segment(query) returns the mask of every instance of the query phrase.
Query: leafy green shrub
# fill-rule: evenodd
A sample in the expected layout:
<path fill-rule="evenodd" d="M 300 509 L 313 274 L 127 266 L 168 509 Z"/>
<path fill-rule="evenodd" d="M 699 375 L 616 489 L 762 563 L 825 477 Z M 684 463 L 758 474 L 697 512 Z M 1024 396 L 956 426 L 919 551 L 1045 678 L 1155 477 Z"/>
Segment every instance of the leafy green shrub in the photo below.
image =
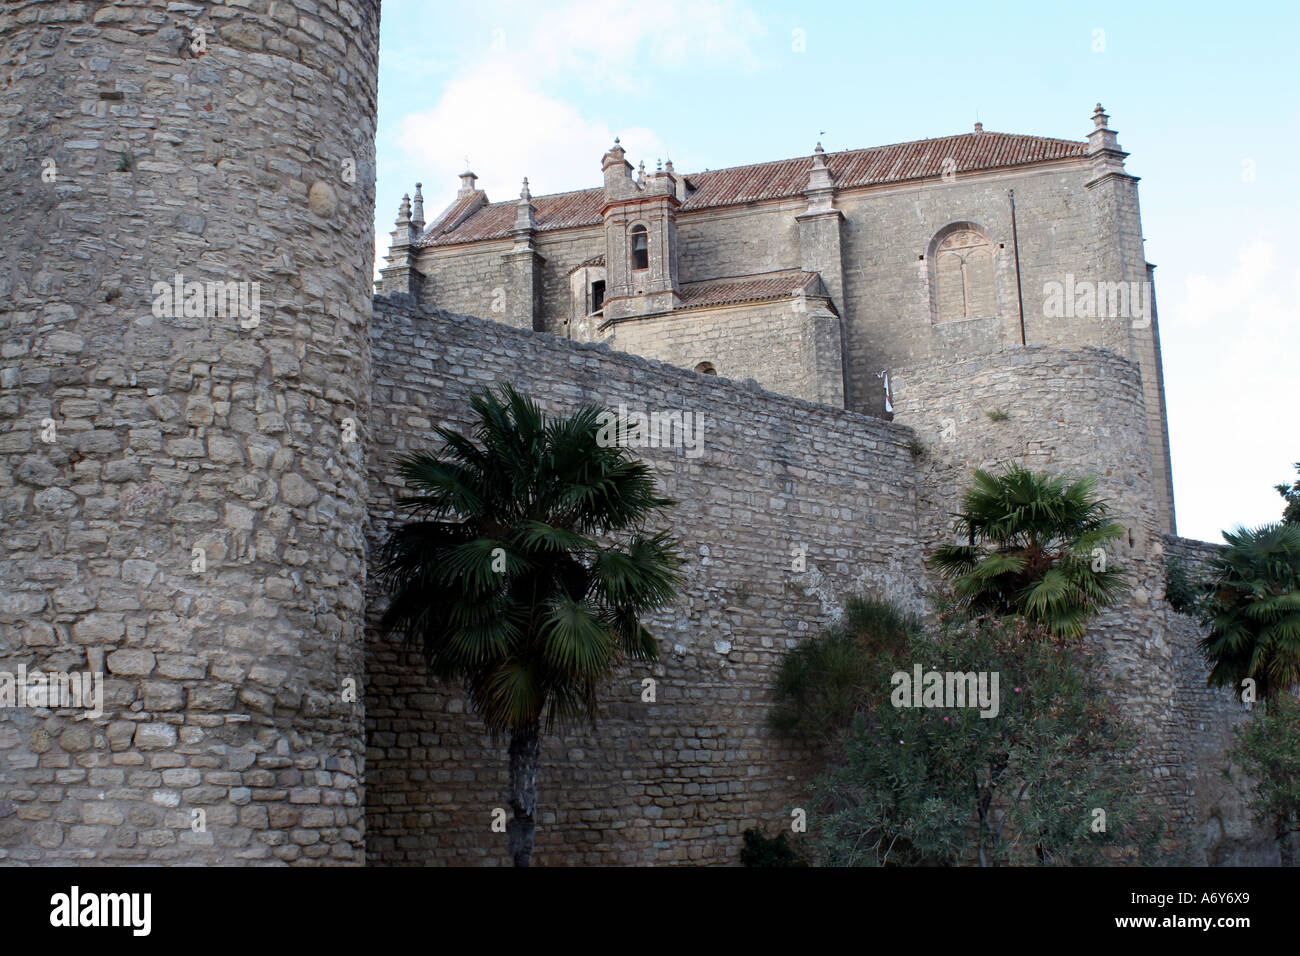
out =
<path fill-rule="evenodd" d="M 854 714 L 869 704 L 872 690 L 887 689 L 887 681 L 879 679 L 892 669 L 889 658 L 906 646 L 910 636 L 921 629 L 917 619 L 888 602 L 856 596 L 848 601 L 840 624 L 800 643 L 785 656 L 774 685 L 776 704 L 769 716 L 769 724 L 775 729 L 823 744 L 833 739 L 851 723 Z"/>
<path fill-rule="evenodd" d="M 742 865 L 749 867 L 806 867 L 810 864 L 789 846 L 786 833 L 772 839 L 764 837 L 760 831 L 751 828 L 743 833 L 744 844 L 740 856 Z"/>
<path fill-rule="evenodd" d="M 896 707 L 888 700 L 857 716 L 844 739 L 844 757 L 816 782 L 812 816 L 819 860 L 826 865 L 1074 865 L 1126 860 L 1148 861 L 1159 839 L 1159 825 L 1141 814 L 1139 771 L 1129 758 L 1137 736 L 1120 718 L 1102 683 L 1094 649 L 1080 641 L 1054 639 L 1044 631 L 1031 632 L 1023 621 L 971 620 L 949 615 L 933 635 L 913 634 L 899 667 L 910 679 L 913 662 L 927 671 L 986 672 L 999 674 L 999 706 L 995 716 L 985 717 L 974 707 Z"/>
<path fill-rule="evenodd" d="M 1284 866 L 1294 865 L 1293 834 L 1300 833 L 1300 749 L 1295 745 L 1300 738 L 1300 703 L 1293 694 L 1285 693 L 1266 703 L 1247 724 L 1237 729 L 1236 743 L 1228 756 L 1257 781 L 1251 800 L 1251 810 L 1259 823 L 1273 828 Z"/>
<path fill-rule="evenodd" d="M 1180 556 L 1167 556 L 1165 562 L 1166 598 L 1169 606 L 1177 612 L 1189 615 L 1195 615 L 1204 591 L 1203 585 L 1193 581 L 1186 563 Z"/>

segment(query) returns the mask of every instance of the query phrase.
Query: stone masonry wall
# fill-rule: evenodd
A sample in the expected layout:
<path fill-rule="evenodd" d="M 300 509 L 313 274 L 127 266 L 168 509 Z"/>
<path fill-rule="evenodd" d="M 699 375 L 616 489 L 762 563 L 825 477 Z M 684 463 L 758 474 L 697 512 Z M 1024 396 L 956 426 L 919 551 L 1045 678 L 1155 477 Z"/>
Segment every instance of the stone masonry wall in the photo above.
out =
<path fill-rule="evenodd" d="M 482 315 L 494 315 L 504 322 L 506 278 L 505 264 L 502 258 L 512 247 L 509 241 L 477 244 L 471 248 L 458 247 L 453 251 L 425 252 L 421 254 L 419 271 L 426 276 L 421 283 L 420 298 L 427 308 L 437 307 L 459 312 Z"/>
<path fill-rule="evenodd" d="M 651 668 L 621 671 L 605 693 L 600 724 L 544 737 L 540 791 L 543 814 L 535 861 L 542 864 L 735 863 L 744 829 L 757 825 L 770 834 L 787 826 L 809 780 L 807 755 L 771 734 L 765 726 L 771 680 L 781 653 L 836 614 L 846 594 L 873 590 L 918 609 L 920 569 L 909 431 L 887 422 L 764 392 L 631 356 L 462 316 L 418 313 L 409 297 L 377 298 L 373 343 L 375 428 L 369 449 L 372 474 L 372 551 L 389 528 L 399 487 L 392 466 L 400 454 L 437 447 L 430 431 L 437 423 L 466 426 L 470 394 L 506 380 L 535 396 L 552 413 L 562 414 L 588 402 L 655 411 L 681 409 L 705 415 L 704 453 L 689 459 L 678 449 L 640 449 L 678 503 L 666 521 L 682 538 L 687 580 L 680 602 L 648 622 L 660 640 L 661 661 Z M 491 831 L 492 808 L 503 806 L 507 766 L 504 742 L 491 742 L 454 687 L 428 686 L 417 657 L 371 631 L 368 655 L 367 860 L 379 864 L 506 863 L 504 835 Z M 643 677 L 657 679 L 657 703 L 641 702 Z M 794 572 L 793 549 L 806 546 L 806 572 Z M 371 622 L 383 602 L 372 592 Z"/>
<path fill-rule="evenodd" d="M 103 717 L 65 706 L 0 709 L 0 864 L 363 862 L 361 704 L 344 701 L 344 680 L 362 681 L 365 488 L 379 0 L 194 0 L 181 4 L 5 0 L 0 13 L 0 219 L 6 226 L 0 253 L 0 534 L 0 671 L 105 672 Z M 216 287 L 167 308 L 153 284 L 170 285 L 178 273 L 190 282 L 245 283 L 246 312 L 216 306 Z"/>
<path fill-rule="evenodd" d="M 1066 350 L 1032 346 L 956 362 L 897 370 L 893 383 L 896 422 L 914 427 L 926 451 L 917 466 L 922 547 L 953 540 L 952 519 L 974 468 L 997 470 L 1012 461 L 1035 471 L 1099 477 L 1098 491 L 1128 532 L 1111 554 L 1126 570 L 1132 592 L 1122 604 L 1098 615 L 1088 634 L 1103 646 L 1125 712 L 1141 735 L 1141 759 L 1149 775 L 1148 793 L 1171 825 L 1181 831 L 1191 822 L 1191 782 L 1184 763 L 1186 730 L 1177 719 L 1177 698 L 1183 691 L 1176 667 L 1174 637 L 1165 624 L 1162 546 L 1154 494 L 1140 374 L 1134 364 L 1096 347 Z M 1006 420 L 993 420 L 988 413 L 1006 413 Z"/>
<path fill-rule="evenodd" d="M 604 341 L 613 348 L 693 370 L 702 362 L 712 362 L 720 376 L 735 380 L 754 379 L 763 389 L 836 407 L 844 407 L 840 318 L 806 300 L 783 299 L 714 309 L 689 310 L 646 318 L 622 320 L 612 327 Z"/>
<path fill-rule="evenodd" d="M 800 267 L 800 249 L 798 227 L 795 217 L 807 208 L 806 200 L 798 199 L 777 203 L 764 203 L 736 208 L 716 209 L 679 213 L 677 221 L 679 280 L 685 282 L 762 273 Z"/>
<path fill-rule="evenodd" d="M 1179 717 L 1186 739 L 1186 758 L 1195 790 L 1195 820 L 1189 843 L 1193 865 L 1279 866 L 1280 854 L 1272 833 L 1252 820 L 1249 804 L 1251 785 L 1235 764 L 1231 766 L 1226 754 L 1234 743 L 1235 730 L 1250 718 L 1250 712 L 1229 688 L 1210 688 L 1205 681 L 1210 671 L 1197 644 L 1207 630 L 1193 618 L 1167 608 L 1167 623 L 1175 645 L 1175 659 L 1179 688 Z M 1166 557 L 1182 559 L 1192 579 L 1205 575 L 1208 561 L 1223 546 L 1167 535 L 1163 539 Z M 1231 769 L 1231 776 L 1225 776 L 1224 769 Z"/>

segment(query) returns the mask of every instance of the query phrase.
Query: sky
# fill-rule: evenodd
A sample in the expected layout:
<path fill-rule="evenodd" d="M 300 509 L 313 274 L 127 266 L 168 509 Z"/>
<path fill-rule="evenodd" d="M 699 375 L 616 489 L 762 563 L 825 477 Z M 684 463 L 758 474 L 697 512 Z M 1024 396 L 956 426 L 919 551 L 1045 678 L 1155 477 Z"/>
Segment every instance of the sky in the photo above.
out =
<path fill-rule="evenodd" d="M 634 164 L 669 158 L 684 173 L 809 154 L 819 139 L 829 152 L 968 132 L 977 120 L 988 130 L 1084 140 L 1096 102 L 1104 104 L 1139 187 L 1147 260 L 1154 263 L 1179 534 L 1219 542 L 1221 530 L 1279 520 L 1283 501 L 1272 486 L 1295 479 L 1300 449 L 1300 256 L 1286 251 L 1286 230 L 1300 210 L 1300 4 L 1281 0 L 1232 7 L 1209 2 L 1072 4 L 759 2 L 752 0 L 553 0 L 542 2 L 383 0 L 377 150 L 377 251 L 384 254 L 402 195 L 421 182 L 430 220 L 451 201 L 467 162 L 492 201 L 517 198 L 524 175 L 535 195 L 600 185 L 600 157 L 618 135 Z"/>

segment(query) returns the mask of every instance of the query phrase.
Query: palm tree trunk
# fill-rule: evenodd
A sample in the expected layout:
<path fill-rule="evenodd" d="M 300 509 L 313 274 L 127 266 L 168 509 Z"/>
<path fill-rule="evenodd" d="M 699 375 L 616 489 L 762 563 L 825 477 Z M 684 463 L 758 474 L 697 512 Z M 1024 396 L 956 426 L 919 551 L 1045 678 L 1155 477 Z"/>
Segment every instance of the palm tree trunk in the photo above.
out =
<path fill-rule="evenodd" d="M 509 801 L 514 816 L 507 826 L 509 854 L 515 867 L 528 867 L 531 861 L 536 825 L 537 801 L 537 785 L 540 745 L 539 727 L 535 724 L 513 730 L 509 750 Z"/>

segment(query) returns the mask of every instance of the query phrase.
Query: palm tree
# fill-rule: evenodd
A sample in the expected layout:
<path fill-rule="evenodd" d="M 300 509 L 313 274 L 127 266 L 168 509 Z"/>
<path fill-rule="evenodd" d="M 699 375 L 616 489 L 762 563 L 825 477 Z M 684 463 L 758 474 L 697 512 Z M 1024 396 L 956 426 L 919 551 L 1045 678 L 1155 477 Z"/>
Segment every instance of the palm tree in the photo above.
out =
<path fill-rule="evenodd" d="M 1258 698 L 1265 701 L 1300 683 L 1300 525 L 1282 523 L 1265 525 L 1252 530 L 1241 527 L 1223 534 L 1227 546 L 1208 563 L 1211 577 L 1201 609 L 1202 619 L 1211 629 L 1199 645 L 1211 667 L 1208 682 L 1211 686 L 1230 686 L 1238 689 L 1246 678 L 1255 680 Z"/>
<path fill-rule="evenodd" d="M 655 660 L 658 643 L 640 621 L 640 614 L 673 601 L 680 578 L 678 547 L 666 531 L 647 533 L 642 526 L 653 513 L 675 502 L 656 494 L 652 471 L 619 447 L 603 447 L 597 438 L 603 409 L 588 405 L 568 419 L 548 419 L 534 402 L 506 384 L 499 398 L 487 390 L 470 401 L 477 418 L 473 439 L 448 428 L 435 429 L 447 446 L 441 454 L 422 454 L 401 458 L 397 470 L 416 494 L 398 500 L 412 518 L 387 536 L 380 562 L 380 579 L 392 599 L 380 627 L 420 646 L 431 677 L 462 682 L 471 705 L 494 736 L 509 733 L 509 853 L 515 866 L 529 866 L 534 841 L 541 734 L 561 724 L 595 718 L 598 689 L 621 659 Z"/>
<path fill-rule="evenodd" d="M 1120 569 L 1110 562 L 1104 544 L 1124 534 L 1122 526 L 1112 520 L 1106 503 L 1094 496 L 1095 479 L 1087 477 L 1076 480 L 1034 473 L 1013 464 L 997 475 L 977 469 L 963 499 L 964 510 L 956 514 L 955 530 L 968 537 L 968 545 L 941 545 L 931 556 L 928 563 L 953 583 L 959 605 L 976 611 L 1022 616 L 1031 623 L 1044 625 L 1056 637 L 1081 637 L 1088 618 L 1117 599 L 1127 589 Z"/>

